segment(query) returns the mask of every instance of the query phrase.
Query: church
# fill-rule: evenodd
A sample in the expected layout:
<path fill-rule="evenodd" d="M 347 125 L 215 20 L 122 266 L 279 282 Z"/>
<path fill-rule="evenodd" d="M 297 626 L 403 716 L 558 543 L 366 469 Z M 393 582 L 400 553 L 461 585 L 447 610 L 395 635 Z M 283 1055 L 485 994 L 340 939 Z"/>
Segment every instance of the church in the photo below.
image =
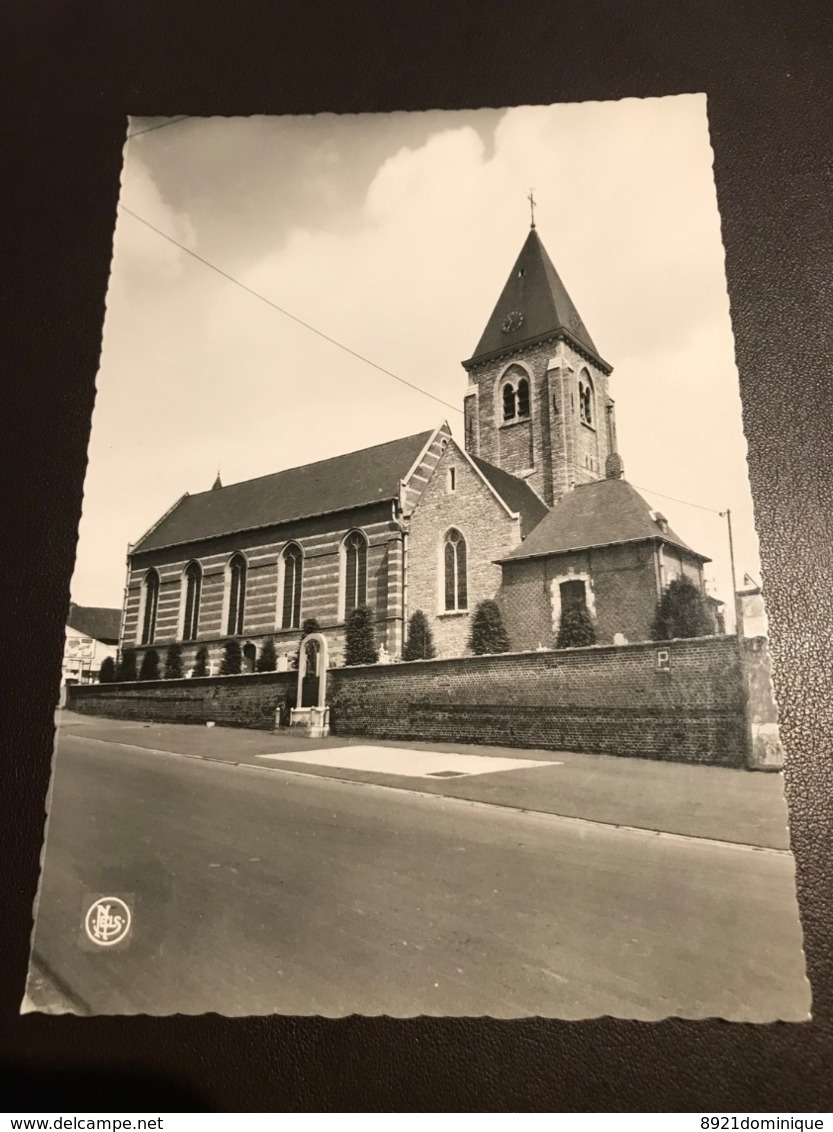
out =
<path fill-rule="evenodd" d="M 513 652 L 554 647 L 563 610 L 583 604 L 593 618 L 598 644 L 648 640 L 659 597 L 671 579 L 685 574 L 705 593 L 703 566 L 710 559 L 690 548 L 625 480 L 616 439 L 615 407 L 608 388 L 612 367 L 599 353 L 541 241 L 534 221 L 472 356 L 462 364 L 468 375 L 462 445 L 447 425 L 347 454 L 224 487 L 218 478 L 211 490 L 183 495 L 128 552 L 128 571 L 120 646 L 138 653 L 180 642 L 187 672 L 201 647 L 208 649 L 210 670 L 216 673 L 226 640 L 239 640 L 246 670 L 252 671 L 267 639 L 273 639 L 281 668 L 297 650 L 302 623 L 314 617 L 327 637 L 334 664 L 342 663 L 346 619 L 354 608 L 367 605 L 374 613 L 377 642 L 388 659 L 400 659 L 411 614 L 420 609 L 429 621 L 438 658 L 466 655 L 473 611 L 486 598 L 499 602 Z"/>

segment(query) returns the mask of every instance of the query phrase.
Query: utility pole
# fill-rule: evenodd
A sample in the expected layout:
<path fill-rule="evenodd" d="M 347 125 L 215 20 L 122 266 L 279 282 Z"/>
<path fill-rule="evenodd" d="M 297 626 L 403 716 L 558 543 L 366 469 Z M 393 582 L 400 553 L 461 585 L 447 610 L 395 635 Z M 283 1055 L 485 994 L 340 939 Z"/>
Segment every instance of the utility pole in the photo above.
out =
<path fill-rule="evenodd" d="M 727 521 L 731 574 L 733 600 L 733 604 L 736 622 L 736 635 L 740 638 L 742 626 L 742 620 L 740 612 L 740 604 L 737 592 L 736 576 L 731 515 L 731 510 L 727 508 L 726 510 L 720 513 L 721 517 L 725 517 Z"/>

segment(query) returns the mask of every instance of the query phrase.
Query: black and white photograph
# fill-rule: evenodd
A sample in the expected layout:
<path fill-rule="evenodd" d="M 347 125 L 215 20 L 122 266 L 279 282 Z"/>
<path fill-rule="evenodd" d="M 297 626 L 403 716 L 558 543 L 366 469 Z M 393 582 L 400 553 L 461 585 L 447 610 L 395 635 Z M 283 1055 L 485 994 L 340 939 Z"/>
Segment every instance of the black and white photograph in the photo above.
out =
<path fill-rule="evenodd" d="M 131 118 L 126 135 L 102 348 L 56 715 L 55 751 L 23 1013 L 98 1015 L 354 1015 L 807 1021 L 811 1015 L 790 842 L 779 729 L 705 95 L 495 109 L 303 116 Z"/>

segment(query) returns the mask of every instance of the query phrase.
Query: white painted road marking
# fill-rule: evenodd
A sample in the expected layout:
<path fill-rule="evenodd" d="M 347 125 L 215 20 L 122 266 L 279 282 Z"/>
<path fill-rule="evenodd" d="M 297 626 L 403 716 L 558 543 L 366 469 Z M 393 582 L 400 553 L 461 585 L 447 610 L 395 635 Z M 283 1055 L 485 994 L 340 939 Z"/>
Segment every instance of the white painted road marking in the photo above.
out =
<path fill-rule="evenodd" d="M 273 760 L 349 770 L 369 771 L 406 777 L 427 778 L 467 776 L 537 767 L 563 765 L 559 760 L 541 761 L 500 757 L 413 750 L 401 748 L 366 746 L 344 746 L 346 747 L 311 750 L 307 748 L 300 751 L 258 755 L 258 759 Z"/>

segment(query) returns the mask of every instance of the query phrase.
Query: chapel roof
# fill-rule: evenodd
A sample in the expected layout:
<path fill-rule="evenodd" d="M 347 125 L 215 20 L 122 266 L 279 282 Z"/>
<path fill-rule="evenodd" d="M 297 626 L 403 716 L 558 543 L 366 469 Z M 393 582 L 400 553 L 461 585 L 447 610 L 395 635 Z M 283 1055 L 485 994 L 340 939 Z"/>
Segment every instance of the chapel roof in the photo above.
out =
<path fill-rule="evenodd" d="M 656 540 L 679 547 L 702 561 L 710 561 L 707 557 L 692 550 L 668 525 L 663 529 L 653 516 L 657 514 L 633 486 L 623 479 L 605 479 L 576 486 L 560 499 L 524 542 L 505 558 L 504 562 L 630 542 Z"/>
<path fill-rule="evenodd" d="M 527 482 L 473 455 L 471 459 L 497 493 L 511 510 L 520 514 L 521 524 L 521 537 L 526 538 L 550 510 Z"/>
<path fill-rule="evenodd" d="M 467 366 L 484 358 L 511 350 L 536 340 L 556 336 L 566 336 L 592 355 L 608 373 L 611 368 L 601 357 L 534 227 L 530 231 L 471 359 L 463 364 Z M 514 312 L 523 318 L 513 329 L 506 329 L 509 316 Z"/>
<path fill-rule="evenodd" d="M 264 527 L 398 498 L 400 480 L 406 477 L 433 434 L 433 429 L 364 449 L 238 483 L 214 487 L 198 494 L 186 495 L 131 549 L 135 552 L 198 541 L 234 532 Z"/>
<path fill-rule="evenodd" d="M 103 642 L 118 642 L 119 636 L 121 616 L 121 610 L 103 607 L 86 607 L 71 603 L 67 617 L 66 624 L 71 628 L 95 640 Z"/>

